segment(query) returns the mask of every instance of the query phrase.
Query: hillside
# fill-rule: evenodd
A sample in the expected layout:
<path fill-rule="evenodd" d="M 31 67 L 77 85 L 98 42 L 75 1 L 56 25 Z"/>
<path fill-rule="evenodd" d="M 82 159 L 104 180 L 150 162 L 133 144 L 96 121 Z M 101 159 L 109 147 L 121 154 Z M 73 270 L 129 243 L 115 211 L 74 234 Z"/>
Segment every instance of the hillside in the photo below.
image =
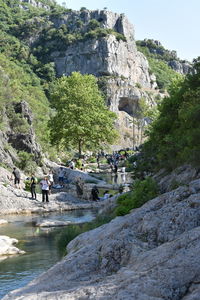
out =
<path fill-rule="evenodd" d="M 144 39 L 146 40 L 137 41 L 136 43 L 139 51 L 141 51 L 148 59 L 151 71 L 156 75 L 158 87 L 161 89 L 167 89 L 170 85 L 174 78 L 178 77 L 177 73 L 182 75 L 186 75 L 192 71 L 192 64 L 187 61 L 179 59 L 176 52 L 177 51 L 165 49 L 160 42 L 152 39 Z"/>
<path fill-rule="evenodd" d="M 57 5 L 52 1 L 0 1 L 1 16 L 1 35 L 2 45 L 1 52 L 8 61 L 12 61 L 14 69 L 15 64 L 23 69 L 26 75 L 33 77 L 36 82 L 33 83 L 34 89 L 43 94 L 43 100 L 38 97 L 38 102 L 46 104 L 46 120 L 38 114 L 40 104 L 35 108 L 31 99 L 24 99 L 23 95 L 13 95 L 13 101 L 27 101 L 33 114 L 33 120 L 41 120 L 31 125 L 36 133 L 36 140 L 41 144 L 44 152 L 48 147 L 48 130 L 45 123 L 48 119 L 50 111 L 48 102 L 51 83 L 55 80 L 56 76 L 69 75 L 74 71 L 95 75 L 99 81 L 99 85 L 103 90 L 109 108 L 118 114 L 118 121 L 116 125 L 121 134 L 121 139 L 117 143 L 116 148 L 133 145 L 133 131 L 135 132 L 135 145 L 141 144 L 143 128 L 136 124 L 134 131 L 132 117 L 137 117 L 138 113 L 140 98 L 144 98 L 151 106 L 155 104 L 154 97 L 158 93 L 154 88 L 155 78 L 148 73 L 148 64 L 145 57 L 137 51 L 134 38 L 134 29 L 125 16 L 116 14 L 105 10 L 99 11 L 89 11 L 85 9 L 75 12 Z M 5 144 L 15 147 L 16 145 L 10 143 L 6 133 L 8 130 L 4 128 L 5 138 Z M 38 128 L 45 127 L 46 137 L 40 134 Z M 19 151 L 28 150 L 20 146 L 15 150 Z M 28 87 L 25 83 L 24 91 Z"/>
<path fill-rule="evenodd" d="M 47 12 L 47 4 L 52 5 L 52 1 L 40 1 L 40 6 L 38 1 L 35 1 L 36 7 L 26 2 L 21 8 L 21 1 L 4 1 L 0 0 L 0 7 L 1 29 L 0 36 L 1 40 L 0 61 L 0 86 L 1 90 L 0 97 L 0 105 L 1 109 L 0 122 L 0 133 L 1 137 L 0 150 L 0 157 L 1 165 L 8 167 L 15 165 L 28 171 L 35 169 L 36 165 L 43 165 L 42 161 L 43 153 L 49 149 L 47 121 L 48 122 L 50 112 L 49 101 L 47 97 L 48 82 L 50 82 L 48 75 L 42 76 L 41 74 L 46 71 L 46 66 L 43 66 L 31 52 L 29 45 L 24 42 L 15 32 L 16 28 L 33 16 L 43 15 Z M 51 79 L 55 78 L 55 72 L 53 67 L 47 72 L 51 72 Z M 34 0 L 29 2 L 33 4 Z"/>
<path fill-rule="evenodd" d="M 146 53 L 149 63 L 144 55 L 137 50 L 133 26 L 123 14 L 118 14 L 105 10 L 90 11 L 84 8 L 79 11 L 73 11 L 57 5 L 55 1 L 45 0 L 41 1 L 33 0 L 28 1 L 18 0 L 0 0 L 1 58 L 0 62 L 1 72 L 1 88 L 0 103 L 2 108 L 1 129 L 2 142 L 1 147 L 1 163 L 12 166 L 17 163 L 20 165 L 22 159 L 26 161 L 30 160 L 42 163 L 43 153 L 50 154 L 51 159 L 55 158 L 55 149 L 49 146 L 49 131 L 47 125 L 51 110 L 49 104 L 51 89 L 56 77 L 64 75 L 69 76 L 73 71 L 78 71 L 83 74 L 92 74 L 98 78 L 98 83 L 104 94 L 106 103 L 111 111 L 115 112 L 118 117 L 116 124 L 120 137 L 113 149 L 137 146 L 142 143 L 145 127 L 150 121 L 148 114 L 143 113 L 142 108 L 144 101 L 147 109 L 155 108 L 158 100 L 163 97 L 158 88 L 166 89 L 176 73 L 163 62 L 149 54 L 151 52 Z M 26 102 L 26 110 L 31 114 L 29 123 L 23 112 L 15 109 L 16 103 Z M 8 104 L 12 104 L 12 112 L 7 108 Z"/>

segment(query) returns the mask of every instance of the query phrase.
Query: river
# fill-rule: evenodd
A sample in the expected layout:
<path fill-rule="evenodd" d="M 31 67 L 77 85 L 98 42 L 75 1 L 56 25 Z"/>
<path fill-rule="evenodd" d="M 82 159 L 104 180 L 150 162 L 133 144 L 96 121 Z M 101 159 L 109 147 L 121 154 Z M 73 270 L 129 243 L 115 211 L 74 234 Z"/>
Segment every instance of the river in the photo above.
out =
<path fill-rule="evenodd" d="M 58 213 L 38 215 L 10 215 L 5 217 L 10 223 L 0 226 L 0 235 L 6 235 L 10 237 L 16 238 L 20 241 L 16 246 L 27 253 L 23 255 L 12 256 L 0 261 L 0 299 L 10 291 L 22 287 L 55 264 L 57 262 L 62 259 L 63 253 L 60 253 L 57 245 L 56 234 L 52 233 L 52 230 L 48 229 L 41 229 L 35 226 L 35 222 L 47 219 L 65 221 L 70 221 L 79 223 L 92 221 L 95 218 L 96 212 L 89 210 L 78 210 L 62 213 Z M 57 228 L 55 233 L 58 233 L 58 230 L 63 230 Z"/>
<path fill-rule="evenodd" d="M 0 235 L 6 235 L 12 238 L 16 238 L 20 241 L 16 246 L 27 253 L 23 255 L 10 256 L 2 261 L 3 257 L 0 258 L 0 300 L 6 294 L 11 291 L 22 287 L 62 259 L 63 255 L 59 250 L 56 237 L 61 229 L 42 229 L 34 226 L 36 223 L 47 219 L 63 221 L 70 221 L 74 223 L 83 223 L 92 221 L 97 216 L 97 211 L 87 210 L 76 210 L 60 213 L 52 213 L 37 215 L 8 215 L 4 218 L 10 223 L 0 226 Z M 128 184 L 132 183 L 131 174 L 127 173 L 110 174 L 103 173 L 99 174 L 93 174 L 95 177 L 100 178 L 113 185 Z"/>

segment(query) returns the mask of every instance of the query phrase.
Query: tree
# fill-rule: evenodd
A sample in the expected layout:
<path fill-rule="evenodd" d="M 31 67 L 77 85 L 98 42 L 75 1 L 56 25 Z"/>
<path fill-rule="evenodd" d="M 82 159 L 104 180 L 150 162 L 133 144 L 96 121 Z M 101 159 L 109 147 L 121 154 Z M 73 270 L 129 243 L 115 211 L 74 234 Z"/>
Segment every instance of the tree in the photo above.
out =
<path fill-rule="evenodd" d="M 55 114 L 51 119 L 49 123 L 50 129 L 50 135 L 52 144 L 63 146 L 66 148 L 70 147 L 78 150 L 80 156 L 82 151 L 83 150 L 96 148 L 103 143 L 112 143 L 117 136 L 117 134 L 114 128 L 114 121 L 116 117 L 115 113 L 109 111 L 99 90 L 98 87 L 96 78 L 92 75 L 82 75 L 77 72 L 73 72 L 71 76 L 63 76 L 57 80 L 51 98 L 52 107 L 55 108 Z"/>
<path fill-rule="evenodd" d="M 187 164 L 193 164 L 195 167 L 200 166 L 200 155 L 199 157 L 200 149 L 200 59 L 194 59 L 193 74 L 188 74 L 183 80 L 183 78 L 175 80 L 169 89 L 169 96 L 164 98 L 162 102 L 159 106 L 159 111 L 160 113 L 158 117 L 153 123 L 149 131 L 149 140 L 143 145 L 143 157 L 145 157 L 144 161 L 148 164 L 150 162 L 153 171 L 163 168 L 171 170 L 180 165 Z"/>

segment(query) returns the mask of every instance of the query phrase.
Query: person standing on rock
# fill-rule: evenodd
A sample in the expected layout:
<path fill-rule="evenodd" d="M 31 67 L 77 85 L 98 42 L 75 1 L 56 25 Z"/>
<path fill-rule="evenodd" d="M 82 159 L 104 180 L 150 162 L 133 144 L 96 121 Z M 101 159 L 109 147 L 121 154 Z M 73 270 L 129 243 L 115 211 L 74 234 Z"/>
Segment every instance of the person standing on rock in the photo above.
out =
<path fill-rule="evenodd" d="M 94 186 L 93 187 L 91 191 L 91 196 L 93 201 L 98 201 L 100 199 L 99 196 L 99 191 L 96 185 Z"/>
<path fill-rule="evenodd" d="M 60 167 L 58 174 L 58 181 L 61 186 L 64 182 L 65 170 L 64 171 L 63 167 Z"/>
<path fill-rule="evenodd" d="M 21 175 L 19 171 L 19 170 L 14 167 L 13 170 L 12 174 L 14 177 L 14 185 L 16 188 L 20 188 L 20 183 Z"/>
<path fill-rule="evenodd" d="M 45 176 L 43 180 L 41 180 L 40 185 L 41 185 L 42 193 L 42 202 L 45 202 L 46 199 L 46 202 L 49 202 L 49 193 L 50 181 L 48 180 L 48 176 Z"/>
<path fill-rule="evenodd" d="M 37 179 L 34 175 L 33 173 L 30 180 L 31 184 L 30 186 L 32 199 L 35 199 L 35 201 L 37 197 L 36 196 L 36 189 Z"/>
<path fill-rule="evenodd" d="M 76 183 L 76 187 L 77 197 L 81 198 L 83 196 L 84 184 L 81 178 L 82 177 L 78 177 L 76 180 L 75 185 Z"/>

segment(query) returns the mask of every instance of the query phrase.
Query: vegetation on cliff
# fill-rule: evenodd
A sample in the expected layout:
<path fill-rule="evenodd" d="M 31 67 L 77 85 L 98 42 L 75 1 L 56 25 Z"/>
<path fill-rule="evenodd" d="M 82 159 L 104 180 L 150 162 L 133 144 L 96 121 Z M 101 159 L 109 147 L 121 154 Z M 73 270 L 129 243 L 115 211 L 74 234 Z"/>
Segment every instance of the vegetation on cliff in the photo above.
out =
<path fill-rule="evenodd" d="M 174 51 L 170 51 L 164 48 L 160 43 L 161 42 L 150 40 L 145 40 L 141 41 L 136 42 L 138 50 L 144 54 L 147 58 L 149 63 L 151 72 L 155 74 L 156 75 L 156 79 L 159 89 L 168 89 L 171 84 L 174 80 L 174 79 L 183 77 L 183 76 L 179 74 L 171 68 L 168 64 L 169 61 L 173 60 L 180 61 L 177 57 L 176 52 Z"/>
<path fill-rule="evenodd" d="M 0 129 L 6 133 L 5 114 L 7 110 L 7 116 L 11 119 L 12 129 L 26 134 L 28 127 L 27 122 L 13 112 L 7 109 L 9 105 L 12 102 L 26 101 L 29 105 L 33 113 L 33 126 L 37 136 L 37 140 L 42 145 L 43 149 L 50 151 L 49 142 L 49 130 L 47 126 L 49 118 L 52 113 L 49 102 L 51 90 L 56 77 L 55 67 L 51 55 L 53 51 L 59 49 L 59 51 L 65 50 L 68 45 L 81 40 L 90 39 L 97 39 L 106 36 L 110 34 L 115 35 L 117 39 L 121 39 L 125 41 L 125 37 L 112 29 L 106 29 L 102 27 L 101 19 L 96 20 L 92 18 L 86 25 L 84 22 L 84 17 L 87 12 L 83 9 L 80 13 L 81 18 L 76 18 L 70 17 L 70 10 L 55 4 L 51 1 L 46 0 L 40 1 L 52 9 L 47 9 L 39 8 L 18 0 L 0 0 L 0 37 L 1 41 L 0 58 L 0 104 L 1 108 Z M 166 88 L 177 75 L 177 73 L 170 69 L 161 58 L 158 54 L 153 54 L 146 48 L 138 44 L 149 59 L 152 72 L 156 72 L 158 84 L 160 88 Z M 90 144 L 94 144 L 97 140 L 90 136 L 91 140 Z M 168 59 L 166 52 L 164 56 L 166 62 Z M 63 24 L 63 18 L 68 21 Z M 22 9 L 22 5 L 27 9 Z"/>
<path fill-rule="evenodd" d="M 93 19 L 83 28 L 83 22 L 79 19 L 73 24 L 69 22 L 57 27 L 54 23 L 55 19 L 62 18 L 64 13 L 68 13 L 71 11 L 50 1 L 39 1 L 52 9 L 40 8 L 18 0 L 0 0 L 0 36 L 1 40 L 0 59 L 0 105 L 1 109 L 0 118 L 0 130 L 6 133 L 9 130 L 16 134 L 20 133 L 25 134 L 30 133 L 30 125 L 23 116 L 15 112 L 11 103 L 26 101 L 28 104 L 33 114 L 33 121 L 32 125 L 37 137 L 37 141 L 42 147 L 43 151 L 50 153 L 55 157 L 54 148 L 49 147 L 50 137 L 50 130 L 48 127 L 48 121 L 52 112 L 49 101 L 51 90 L 56 77 L 55 67 L 51 55 L 52 51 L 59 49 L 64 50 L 68 45 L 77 41 L 86 39 L 104 37 L 110 34 L 115 34 L 116 38 L 123 39 L 123 35 L 119 34 L 113 30 L 101 28 L 101 22 Z M 100 130 L 94 134 L 94 129 L 104 122 L 107 132 L 111 127 L 110 126 L 113 121 L 113 113 L 106 110 L 107 115 L 101 111 L 101 113 L 95 116 L 98 125 L 92 126 L 90 132 L 90 142 L 89 139 L 89 129 L 87 135 L 87 143 L 80 141 L 87 147 L 90 143 L 90 147 L 96 143 L 100 140 L 111 140 L 113 136 L 111 133 L 107 133 L 107 138 L 102 126 Z M 73 147 L 76 139 L 80 136 L 79 132 L 75 131 L 70 138 L 70 147 Z M 102 104 L 101 97 L 96 90 L 94 92 L 99 100 L 99 105 Z M 21 161 L 20 151 L 18 153 L 19 165 Z M 90 115 L 94 118 L 94 112 Z M 68 137 L 65 143 L 68 143 Z M 9 145 L 5 147 L 13 147 Z M 85 122 L 89 117 L 88 115 Z"/>

